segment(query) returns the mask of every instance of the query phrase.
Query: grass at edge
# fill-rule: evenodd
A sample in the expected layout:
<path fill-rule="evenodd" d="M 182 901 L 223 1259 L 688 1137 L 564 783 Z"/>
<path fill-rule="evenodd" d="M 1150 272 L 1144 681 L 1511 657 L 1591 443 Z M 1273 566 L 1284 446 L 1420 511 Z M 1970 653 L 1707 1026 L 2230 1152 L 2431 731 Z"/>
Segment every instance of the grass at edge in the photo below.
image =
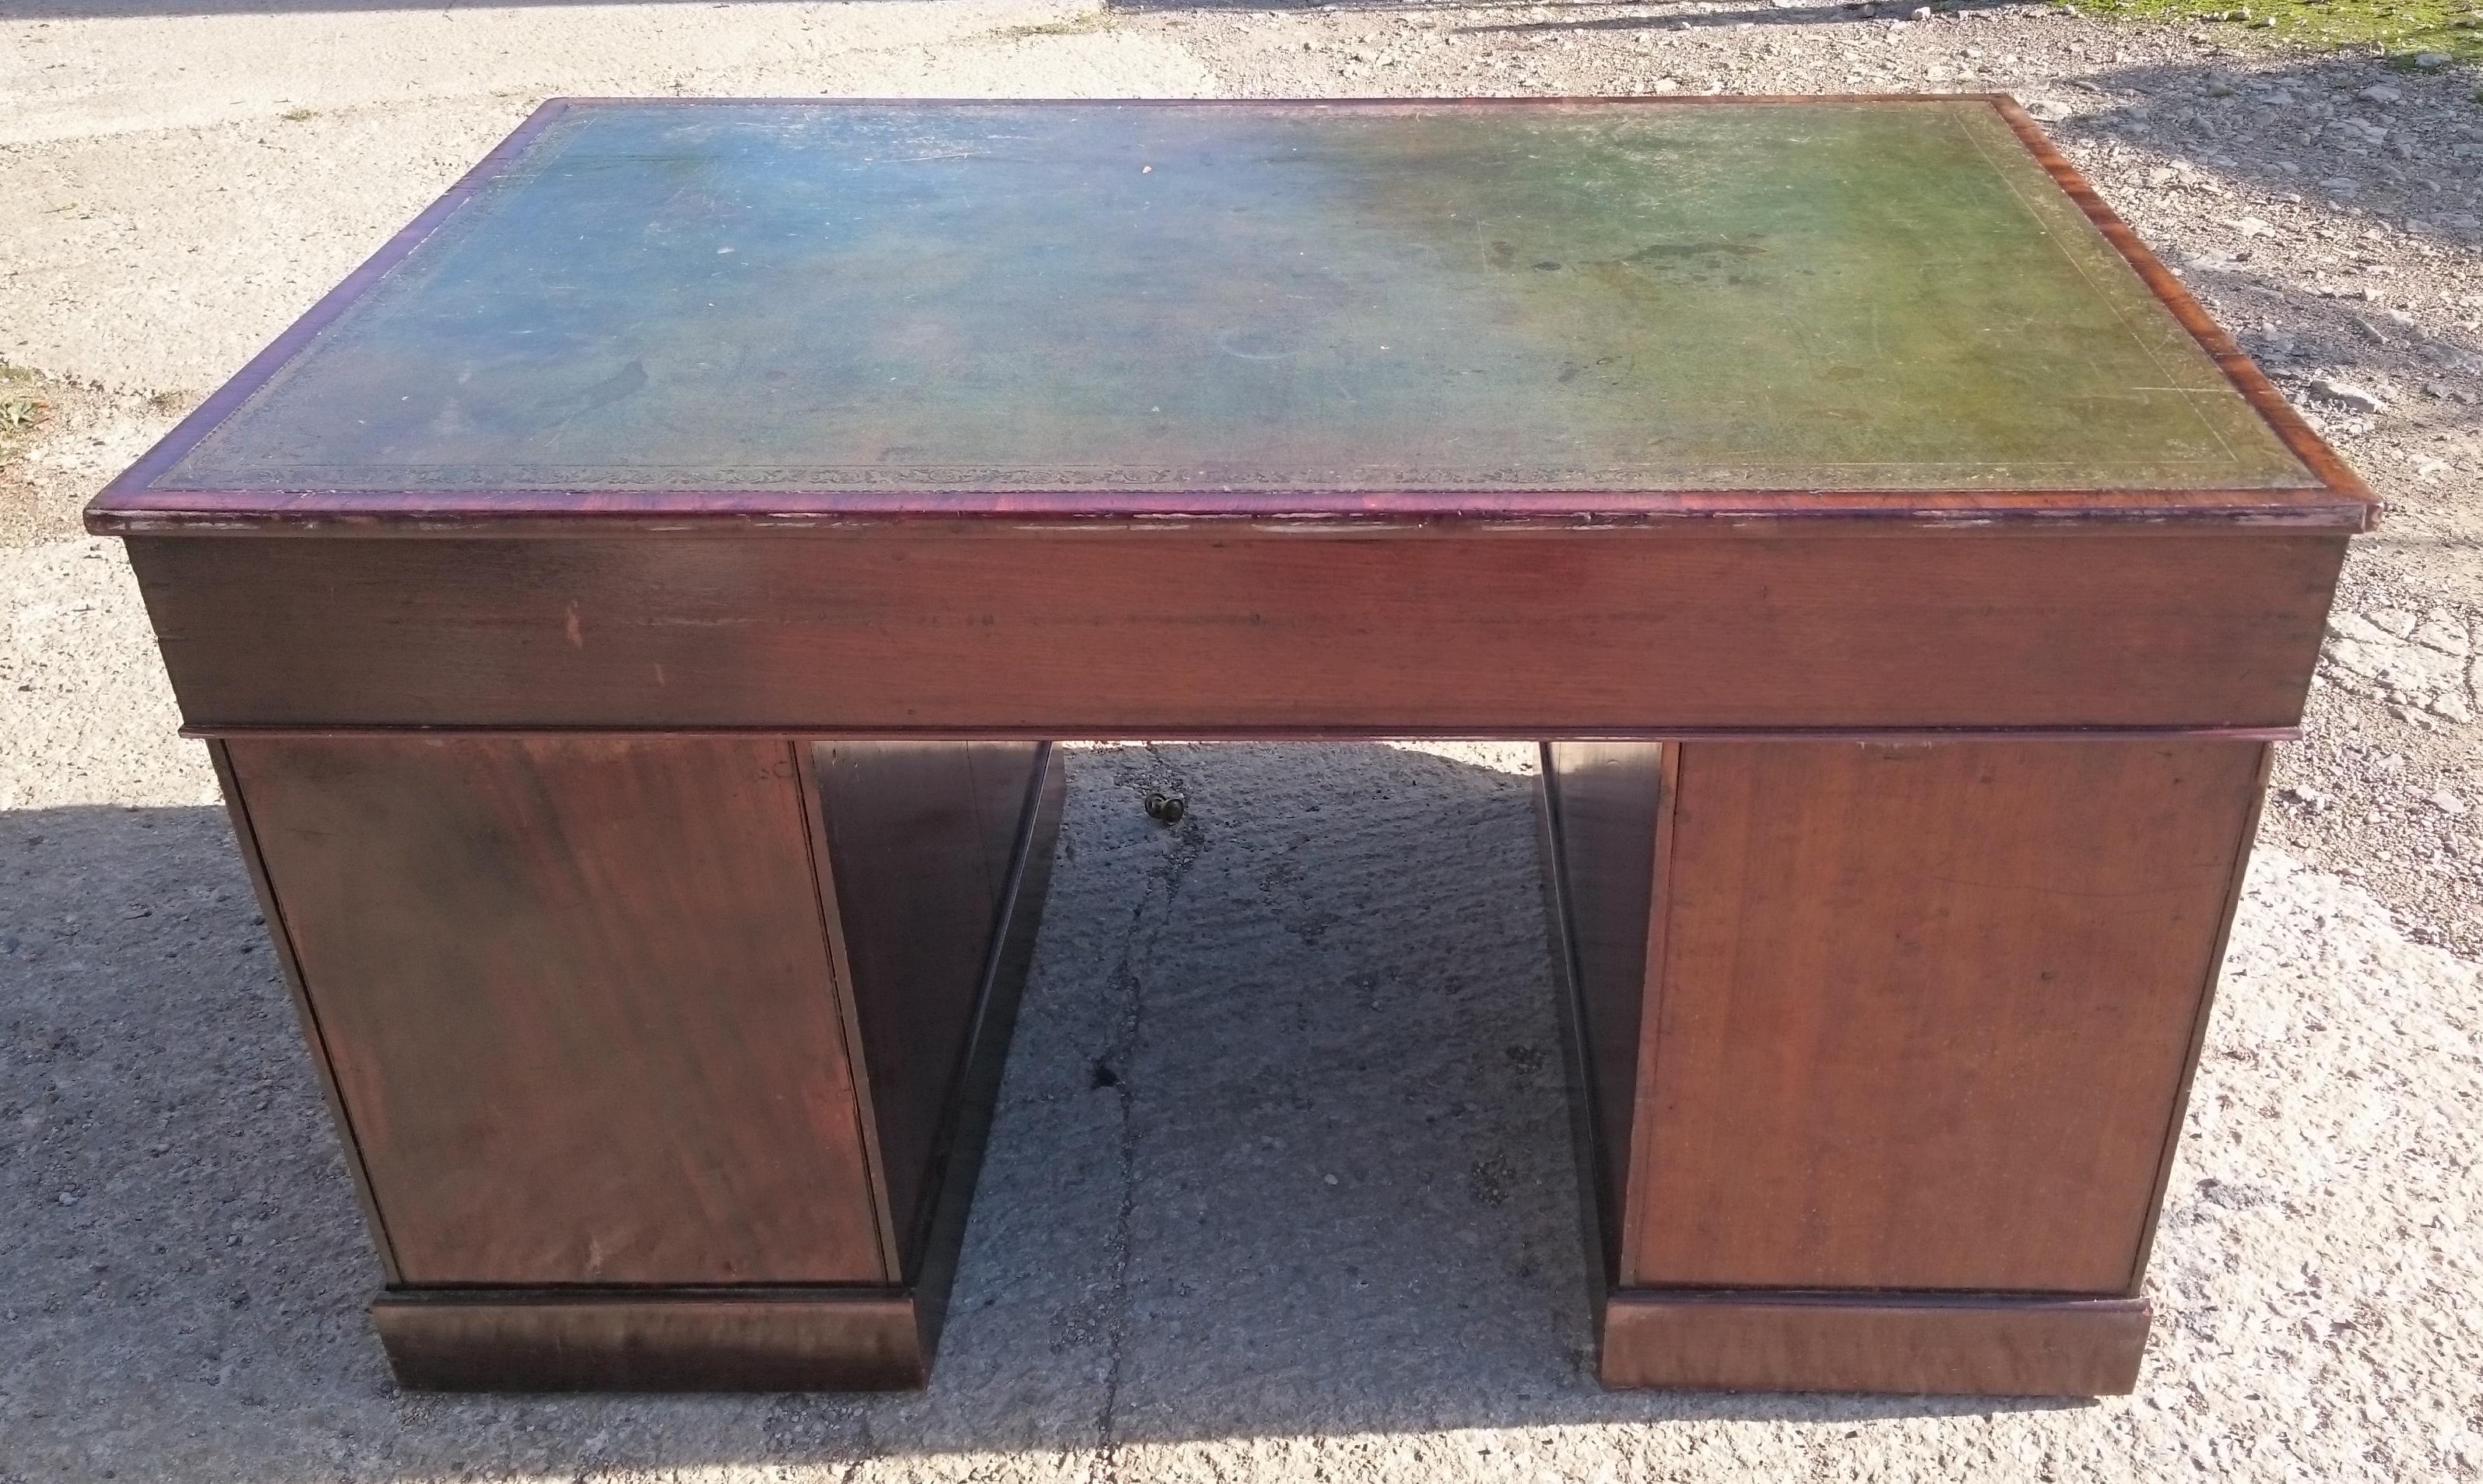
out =
<path fill-rule="evenodd" d="M 2203 22 L 2265 33 L 2277 39 L 2315 48 L 2363 48 L 2376 51 L 2409 68 L 2425 54 L 2447 59 L 2444 65 L 2483 65 L 2483 6 L 2465 0 L 2250 0 L 2237 6 L 2219 0 L 2080 0 L 2079 10 L 2102 17 L 2129 17 L 2170 22 Z"/>

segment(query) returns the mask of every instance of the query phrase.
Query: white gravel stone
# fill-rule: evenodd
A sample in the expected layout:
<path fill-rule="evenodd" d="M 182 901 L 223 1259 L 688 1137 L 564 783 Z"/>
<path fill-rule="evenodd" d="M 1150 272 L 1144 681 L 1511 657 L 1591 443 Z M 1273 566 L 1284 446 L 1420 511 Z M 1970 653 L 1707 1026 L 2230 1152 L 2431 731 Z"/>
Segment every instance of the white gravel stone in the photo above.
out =
<path fill-rule="evenodd" d="M 2359 412 L 2375 413 L 2385 410 L 2388 403 L 2377 393 L 2351 383 L 2330 379 L 2321 379 L 2311 383 L 2311 389 L 2316 395 Z"/>

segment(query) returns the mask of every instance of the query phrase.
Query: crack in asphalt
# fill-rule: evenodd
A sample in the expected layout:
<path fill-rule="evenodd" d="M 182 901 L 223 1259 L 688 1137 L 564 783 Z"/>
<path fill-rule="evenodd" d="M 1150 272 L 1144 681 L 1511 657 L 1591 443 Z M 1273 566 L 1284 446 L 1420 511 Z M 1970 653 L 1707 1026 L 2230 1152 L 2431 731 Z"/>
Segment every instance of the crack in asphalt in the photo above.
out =
<path fill-rule="evenodd" d="M 1205 838 L 1194 812 L 1167 830 L 1171 847 L 1154 870 L 1132 914 L 1111 976 L 1112 992 L 1121 1004 L 1120 1020 L 1098 1063 L 1118 1073 L 1110 1087 L 1119 1104 L 1118 1149 L 1120 1191 L 1107 1300 L 1105 1391 L 1096 1418 L 1097 1455 L 1090 1476 L 1098 1484 L 1120 1484 L 1120 1404 L 1130 1315 L 1130 1283 L 1137 1180 L 1136 1158 L 1138 1137 L 1133 1072 L 1136 1054 L 1143 1046 L 1145 999 L 1138 965 L 1152 954 L 1158 938 L 1171 919 L 1181 888 L 1205 848 Z M 1142 796 L 1151 788 L 1179 796 L 1187 793 L 1180 772 L 1148 745 L 1149 766 L 1142 771 L 1135 790 Z"/>

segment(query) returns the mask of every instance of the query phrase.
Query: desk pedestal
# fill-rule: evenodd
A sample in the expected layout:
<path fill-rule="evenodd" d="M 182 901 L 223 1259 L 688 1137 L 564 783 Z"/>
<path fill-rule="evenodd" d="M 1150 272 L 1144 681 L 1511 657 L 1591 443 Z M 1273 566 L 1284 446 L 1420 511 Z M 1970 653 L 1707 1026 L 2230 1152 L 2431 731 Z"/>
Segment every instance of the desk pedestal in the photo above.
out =
<path fill-rule="evenodd" d="M 2131 1391 L 2147 1330 L 2143 1270 L 2263 784 L 2267 747 L 2257 741 L 1955 741 L 1921 744 L 1781 741 L 1546 745 L 1547 877 L 1566 977 L 1594 1266 L 1601 1279 L 1601 1374 L 1609 1385 L 1891 1391 L 2090 1394 Z"/>
<path fill-rule="evenodd" d="M 1048 744 L 467 738 L 252 738 L 215 744 L 220 775 L 328 1088 L 389 1282 L 373 1313 L 400 1380 L 433 1388 L 838 1389 L 923 1383 L 1049 871 L 1061 797 L 1060 769 Z"/>

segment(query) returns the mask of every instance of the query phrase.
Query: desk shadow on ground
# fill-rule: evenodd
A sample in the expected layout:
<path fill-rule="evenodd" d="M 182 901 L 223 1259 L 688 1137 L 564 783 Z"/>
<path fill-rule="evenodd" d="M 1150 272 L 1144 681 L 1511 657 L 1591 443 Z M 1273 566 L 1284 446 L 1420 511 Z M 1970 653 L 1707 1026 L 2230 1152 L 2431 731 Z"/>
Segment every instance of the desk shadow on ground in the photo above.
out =
<path fill-rule="evenodd" d="M 408 1395 L 393 1389 L 362 1309 L 379 1280 L 321 1100 L 220 809 L 68 808 L 0 815 L 0 1204 L 14 1214 L 0 1229 L 0 1479 L 375 1479 L 768 1462 L 795 1469 L 914 1455 L 1012 1454 L 1012 1471 L 1084 1472 L 1100 1453 L 1154 1443 L 1709 1418 L 1827 1423 L 1989 1412 L 1992 1401 L 1603 1393 L 1592 1379 L 1584 1257 L 1534 840 L 1531 748 L 1329 746 L 1077 748 L 1052 896 L 932 1387 L 898 1396 L 543 1397 Z M 1189 812 L 1169 829 L 1143 811 L 1148 789 L 1181 792 Z"/>

